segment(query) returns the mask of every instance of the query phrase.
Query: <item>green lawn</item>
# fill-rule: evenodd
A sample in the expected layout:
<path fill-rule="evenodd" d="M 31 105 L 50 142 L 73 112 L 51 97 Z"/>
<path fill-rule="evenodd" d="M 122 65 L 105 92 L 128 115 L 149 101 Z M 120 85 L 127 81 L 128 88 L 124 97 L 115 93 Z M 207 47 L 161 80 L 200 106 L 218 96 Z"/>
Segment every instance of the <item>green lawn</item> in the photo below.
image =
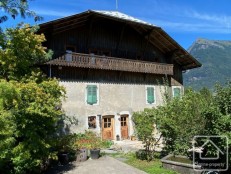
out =
<path fill-rule="evenodd" d="M 144 160 L 140 160 L 136 158 L 134 153 L 126 153 L 128 154 L 121 153 L 115 153 L 117 154 L 112 154 L 108 155 L 111 156 L 117 159 L 121 160 L 130 165 L 134 167 L 144 171 L 150 174 L 177 174 L 177 172 L 171 171 L 163 168 L 161 163 L 160 159 L 156 159 L 150 162 L 148 162 Z"/>

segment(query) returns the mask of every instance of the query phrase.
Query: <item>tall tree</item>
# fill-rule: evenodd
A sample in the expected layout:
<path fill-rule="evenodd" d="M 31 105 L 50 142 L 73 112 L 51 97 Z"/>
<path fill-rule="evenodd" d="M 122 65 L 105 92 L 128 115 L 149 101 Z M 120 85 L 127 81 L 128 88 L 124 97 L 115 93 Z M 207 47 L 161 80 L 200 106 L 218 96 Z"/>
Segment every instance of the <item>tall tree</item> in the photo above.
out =
<path fill-rule="evenodd" d="M 3 49 L 0 49 L 0 77 L 4 78 L 5 80 L 16 79 L 20 78 L 29 73 L 33 70 L 32 65 L 38 64 L 48 60 L 51 56 L 52 52 L 50 51 L 46 52 L 46 48 L 42 46 L 42 42 L 46 41 L 45 40 L 45 36 L 43 34 L 39 35 L 33 34 L 37 31 L 37 27 L 30 27 L 29 25 L 19 26 L 15 29 L 7 29 L 3 36 L 2 41 L 0 41 L 0 47 Z"/>
<path fill-rule="evenodd" d="M 7 29 L 3 34 L 3 39 L 0 48 L 0 153 L 0 173 L 8 174 L 17 174 L 36 173 L 40 172 L 41 166 L 46 159 L 55 154 L 51 150 L 54 136 L 57 126 L 57 121 L 61 118 L 63 114 L 61 110 L 57 109 L 57 105 L 60 105 L 62 98 L 65 93 L 64 88 L 59 85 L 58 80 L 54 79 L 46 78 L 39 69 L 33 67 L 34 64 L 48 60 L 50 56 L 45 47 L 42 46 L 42 42 L 45 41 L 44 35 L 35 34 L 36 28 L 25 25 L 14 29 Z"/>
<path fill-rule="evenodd" d="M 1 23 L 5 22 L 8 18 L 8 16 L 10 16 L 14 19 L 19 15 L 23 18 L 27 17 L 25 16 L 32 17 L 33 17 L 35 21 L 41 20 L 43 18 L 39 16 L 33 11 L 29 10 L 29 4 L 28 0 L 0 0 L 0 8 L 5 14 L 1 16 L 0 17 L 0 23 Z"/>

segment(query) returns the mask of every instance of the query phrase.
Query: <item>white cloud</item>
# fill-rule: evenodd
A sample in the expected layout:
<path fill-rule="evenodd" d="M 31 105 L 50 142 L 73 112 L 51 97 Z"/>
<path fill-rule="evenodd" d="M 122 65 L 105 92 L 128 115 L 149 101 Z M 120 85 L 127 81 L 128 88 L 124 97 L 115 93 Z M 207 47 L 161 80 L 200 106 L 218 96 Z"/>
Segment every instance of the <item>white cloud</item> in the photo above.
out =
<path fill-rule="evenodd" d="M 209 33 L 231 33 L 231 16 L 225 15 L 215 14 L 207 12 L 201 12 L 186 6 L 181 5 L 181 6 L 164 2 L 165 1 L 160 1 L 154 0 L 152 5 L 151 6 L 152 11 L 143 12 L 143 17 L 147 15 L 148 19 L 143 18 L 143 20 L 145 20 L 149 22 L 157 25 L 161 27 L 175 32 L 179 31 L 180 32 L 189 32 L 194 31 L 192 32 Z"/>
<path fill-rule="evenodd" d="M 231 16 L 223 15 L 212 14 L 200 13 L 196 11 L 193 11 L 187 14 L 188 16 L 193 18 L 207 21 L 212 22 L 219 23 L 228 27 L 230 25 L 231 17 Z"/>
<path fill-rule="evenodd" d="M 36 11 L 36 13 L 42 16 L 51 16 L 60 17 L 64 17 L 69 16 L 76 13 L 76 12 L 58 11 L 54 10 L 40 9 L 33 9 L 31 10 Z"/>

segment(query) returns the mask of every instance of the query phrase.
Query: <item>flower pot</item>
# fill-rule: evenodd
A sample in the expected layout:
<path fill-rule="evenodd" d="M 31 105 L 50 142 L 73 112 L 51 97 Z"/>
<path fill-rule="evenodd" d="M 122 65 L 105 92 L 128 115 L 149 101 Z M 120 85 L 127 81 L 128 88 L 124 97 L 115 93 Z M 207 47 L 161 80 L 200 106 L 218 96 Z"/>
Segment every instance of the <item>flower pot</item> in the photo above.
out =
<path fill-rule="evenodd" d="M 81 149 L 77 151 L 77 161 L 79 162 L 88 160 L 87 159 L 87 149 L 85 148 L 83 149 Z"/>
<path fill-rule="evenodd" d="M 69 160 L 68 153 L 61 153 L 59 154 L 58 155 L 58 159 L 61 164 L 61 165 L 65 165 L 69 163 Z"/>
<path fill-rule="evenodd" d="M 131 136 L 131 141 L 135 141 L 136 139 L 136 137 L 135 136 Z"/>
<path fill-rule="evenodd" d="M 100 154 L 100 149 L 91 149 L 90 152 L 91 159 L 98 159 Z"/>

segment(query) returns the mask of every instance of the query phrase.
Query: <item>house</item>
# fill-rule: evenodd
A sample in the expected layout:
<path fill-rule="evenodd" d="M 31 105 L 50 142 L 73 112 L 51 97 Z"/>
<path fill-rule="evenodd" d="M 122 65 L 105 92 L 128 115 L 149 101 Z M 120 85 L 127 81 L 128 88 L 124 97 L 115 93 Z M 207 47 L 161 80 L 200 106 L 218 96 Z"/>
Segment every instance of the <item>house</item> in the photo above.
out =
<path fill-rule="evenodd" d="M 196 68 L 202 65 L 195 59 L 175 41 L 162 29 L 159 27 L 116 11 L 96 11 L 91 10 L 81 13 L 56 20 L 41 24 L 39 32 L 45 34 L 47 40 L 43 45 L 54 51 L 54 58 L 41 67 L 48 76 L 59 78 L 62 86 L 66 87 L 67 97 L 62 106 L 68 116 L 72 116 L 78 119 L 78 125 L 72 125 L 70 129 L 73 132 L 81 132 L 89 129 L 101 134 L 104 139 L 115 139 L 119 136 L 122 139 L 128 139 L 134 132 L 132 120 L 131 120 L 133 112 L 149 108 L 155 107 L 163 103 L 162 93 L 166 86 L 164 78 L 167 79 L 170 94 L 174 96 L 180 96 L 183 90 L 183 85 L 182 72 L 186 70 Z"/>

